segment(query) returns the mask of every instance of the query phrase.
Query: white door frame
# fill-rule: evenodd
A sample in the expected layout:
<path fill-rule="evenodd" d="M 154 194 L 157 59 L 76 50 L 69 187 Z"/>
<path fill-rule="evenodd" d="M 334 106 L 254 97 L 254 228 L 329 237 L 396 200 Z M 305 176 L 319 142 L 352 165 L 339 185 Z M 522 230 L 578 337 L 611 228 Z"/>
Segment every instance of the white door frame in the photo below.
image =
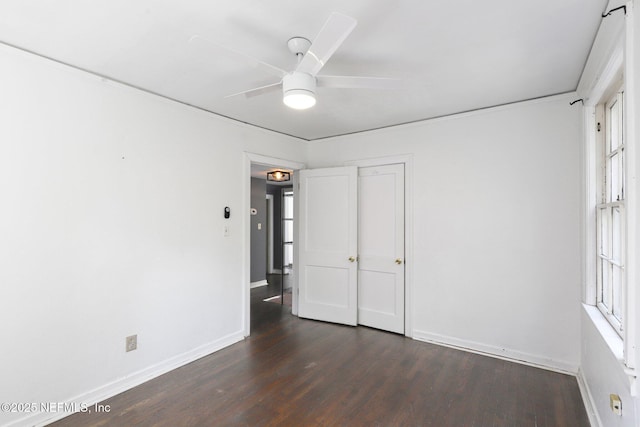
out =
<path fill-rule="evenodd" d="M 413 155 L 400 155 L 344 162 L 344 166 L 356 166 L 361 167 L 382 166 L 392 164 L 404 164 L 405 178 L 405 283 L 405 336 L 413 338 L 413 324 L 412 320 L 413 306 L 412 296 L 413 292 L 413 199 Z"/>
<path fill-rule="evenodd" d="M 250 233 L 251 227 L 249 214 L 251 206 L 251 163 L 290 169 L 295 170 L 305 169 L 305 163 L 257 154 L 245 151 L 243 163 L 243 188 L 242 207 L 240 214 L 242 217 L 243 254 L 242 265 L 242 298 L 244 302 L 243 328 L 245 337 L 250 336 L 250 250 L 251 246 L 250 239 Z M 294 188 L 294 201 L 295 199 L 295 186 Z"/>

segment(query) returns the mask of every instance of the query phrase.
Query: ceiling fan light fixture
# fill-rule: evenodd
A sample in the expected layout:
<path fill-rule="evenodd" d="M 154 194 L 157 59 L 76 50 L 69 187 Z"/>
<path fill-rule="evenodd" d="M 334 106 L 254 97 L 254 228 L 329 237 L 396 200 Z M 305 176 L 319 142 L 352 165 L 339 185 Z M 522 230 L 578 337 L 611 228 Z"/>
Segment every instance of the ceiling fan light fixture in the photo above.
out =
<path fill-rule="evenodd" d="M 308 74 L 299 72 L 294 72 L 285 76 L 282 81 L 283 87 L 283 100 L 284 104 L 293 109 L 303 110 L 313 107 L 316 103 L 315 91 L 316 85 L 316 81 L 314 77 Z"/>
<path fill-rule="evenodd" d="M 286 106 L 293 109 L 302 110 L 307 109 L 313 107 L 316 103 L 315 93 L 302 89 L 293 89 L 284 93 L 283 101 Z"/>

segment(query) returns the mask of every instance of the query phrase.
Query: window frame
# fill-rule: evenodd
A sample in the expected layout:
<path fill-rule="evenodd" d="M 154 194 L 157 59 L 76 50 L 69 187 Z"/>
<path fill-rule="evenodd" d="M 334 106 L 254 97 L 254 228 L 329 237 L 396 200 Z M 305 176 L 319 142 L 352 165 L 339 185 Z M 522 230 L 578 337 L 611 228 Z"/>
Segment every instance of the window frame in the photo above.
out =
<path fill-rule="evenodd" d="M 596 152 L 597 172 L 595 190 L 597 194 L 595 207 L 596 229 L 596 249 L 595 253 L 596 273 L 596 298 L 595 305 L 620 337 L 623 338 L 626 300 L 626 240 L 625 183 L 625 117 L 624 84 L 614 84 L 608 96 L 603 97 L 603 101 L 596 105 L 597 132 L 596 137 Z M 612 143 L 611 130 L 614 129 L 614 123 L 617 130 L 618 143 L 616 148 L 611 151 Z M 618 105 L 618 116 L 616 121 L 612 122 L 610 112 L 613 105 Z M 616 179 L 612 180 L 613 158 L 619 163 L 616 171 Z M 615 210 L 619 211 L 617 228 L 614 224 L 613 218 Z M 612 186 L 613 182 L 617 183 L 614 196 Z M 618 254 L 614 254 L 616 238 Z"/>
<path fill-rule="evenodd" d="M 293 188 L 282 188 L 282 240 L 283 244 L 282 263 L 283 273 L 288 272 L 293 268 L 294 258 L 294 242 L 293 238 L 294 222 L 294 201 L 295 203 Z M 291 232 L 289 237 L 286 224 L 290 223 Z M 291 216 L 286 215 L 289 209 L 291 212 Z"/>

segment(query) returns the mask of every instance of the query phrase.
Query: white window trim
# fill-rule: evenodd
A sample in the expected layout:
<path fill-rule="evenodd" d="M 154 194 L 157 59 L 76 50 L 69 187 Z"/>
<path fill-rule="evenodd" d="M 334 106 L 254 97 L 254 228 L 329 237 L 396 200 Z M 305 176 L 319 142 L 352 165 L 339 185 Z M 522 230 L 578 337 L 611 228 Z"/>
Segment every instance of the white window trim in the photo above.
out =
<path fill-rule="evenodd" d="M 593 86 L 584 88 L 584 115 L 583 176 L 584 180 L 583 243 L 583 302 L 593 307 L 589 312 L 592 319 L 600 314 L 602 322 L 593 322 L 600 326 L 609 324 L 596 308 L 597 295 L 596 274 L 597 247 L 596 240 L 596 212 L 595 208 L 599 201 L 598 194 L 595 190 L 597 183 L 597 135 L 595 131 L 598 119 L 596 115 L 596 106 L 606 99 L 607 92 L 619 79 L 623 71 L 626 76 L 623 83 L 627 93 L 634 93 L 635 80 L 633 34 L 633 2 L 629 1 L 627 5 L 627 13 L 624 29 L 617 42 L 613 41 L 616 37 L 608 39 L 611 54 L 597 73 L 591 67 L 587 81 L 593 82 Z M 636 164 L 637 139 L 635 133 L 633 117 L 637 114 L 633 97 L 628 95 L 625 105 L 626 166 L 625 215 L 629 220 L 625 223 L 626 251 L 627 261 L 625 271 L 625 278 L 623 314 L 623 328 L 622 339 L 615 334 L 613 327 L 609 326 L 611 333 L 602 334 L 608 343 L 615 342 L 611 349 L 615 356 L 622 347 L 624 355 L 620 360 L 621 367 L 630 379 L 632 395 L 639 395 L 636 365 L 636 338 L 638 327 L 638 313 L 634 305 L 637 298 L 637 281 L 640 264 L 636 260 L 639 255 L 640 250 L 634 237 L 638 232 L 638 226 L 635 221 L 638 216 L 637 184 L 633 178 L 637 176 L 636 171 L 640 165 Z"/>
<path fill-rule="evenodd" d="M 599 203 L 599 197 L 600 191 L 598 179 L 598 169 L 600 165 L 598 159 L 598 142 L 597 124 L 600 119 L 597 114 L 597 106 L 602 103 L 611 87 L 620 77 L 624 64 L 624 53 L 620 46 L 612 54 L 597 83 L 593 88 L 585 102 L 584 112 L 585 164 L 584 176 L 585 214 L 584 268 L 584 303 L 595 306 L 597 301 L 597 289 L 596 276 L 597 266 L 596 262 L 597 258 L 597 230 L 596 207 Z"/>
<path fill-rule="evenodd" d="M 624 347 L 624 343 L 627 335 L 625 327 L 628 321 L 623 311 L 623 323 L 619 330 L 613 325 L 617 322 L 612 322 L 598 303 L 599 284 L 597 279 L 600 269 L 598 265 L 599 257 L 598 249 L 599 245 L 598 234 L 599 220 L 596 212 L 599 206 L 606 205 L 601 198 L 604 190 L 601 186 L 600 180 L 603 158 L 602 147 L 604 143 L 604 132 L 598 132 L 598 122 L 604 127 L 605 116 L 601 105 L 606 104 L 611 97 L 612 92 L 618 89 L 622 83 L 621 78 L 624 67 L 624 50 L 620 47 L 613 52 L 596 85 L 592 90 L 585 104 L 585 140 L 586 144 L 585 161 L 585 176 L 586 180 L 585 195 L 585 211 L 586 217 L 585 228 L 585 303 L 600 309 L 600 314 L 614 332 L 620 336 L 621 341 L 620 345 Z M 627 359 L 631 359 L 625 355 L 622 361 L 626 366 Z"/>
<path fill-rule="evenodd" d="M 626 97 L 625 106 L 626 114 L 625 127 L 626 143 L 625 154 L 626 158 L 625 185 L 625 205 L 626 217 L 632 219 L 626 222 L 626 252 L 627 260 L 625 272 L 626 277 L 625 296 L 627 303 L 624 308 L 623 314 L 626 328 L 624 337 L 625 359 L 625 372 L 632 378 L 631 395 L 638 395 L 637 366 L 637 349 L 636 342 L 638 327 L 637 296 L 639 291 L 638 286 L 638 269 L 640 265 L 637 260 L 639 256 L 637 221 L 640 216 L 638 209 L 637 170 L 640 166 L 637 162 L 638 138 L 635 127 L 637 114 L 640 113 L 635 104 L 635 97 L 638 72 L 634 65 L 636 61 L 635 57 L 636 51 L 640 46 L 635 46 L 634 27 L 634 14 L 636 13 L 633 1 L 629 0 L 626 4 L 625 35 L 625 55 L 624 72 L 627 77 L 624 82 L 627 93 L 634 94 Z"/>

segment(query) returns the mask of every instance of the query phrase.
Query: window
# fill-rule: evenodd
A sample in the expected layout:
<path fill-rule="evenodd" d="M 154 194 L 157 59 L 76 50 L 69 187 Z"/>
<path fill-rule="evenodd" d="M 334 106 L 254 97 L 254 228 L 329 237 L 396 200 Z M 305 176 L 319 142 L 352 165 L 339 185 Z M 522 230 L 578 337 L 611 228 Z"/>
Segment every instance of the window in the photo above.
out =
<path fill-rule="evenodd" d="M 622 336 L 625 287 L 624 281 L 625 243 L 625 186 L 624 171 L 625 167 L 624 114 L 623 91 L 621 87 L 608 101 L 597 107 L 598 123 L 598 162 L 596 219 L 597 223 L 596 235 L 597 239 L 597 306 L 618 333 Z"/>
<path fill-rule="evenodd" d="M 284 267 L 283 273 L 288 274 L 293 267 L 293 223 L 294 219 L 293 202 L 294 195 L 292 190 L 283 191 L 283 213 L 282 217 L 283 225 L 283 269 Z"/>

